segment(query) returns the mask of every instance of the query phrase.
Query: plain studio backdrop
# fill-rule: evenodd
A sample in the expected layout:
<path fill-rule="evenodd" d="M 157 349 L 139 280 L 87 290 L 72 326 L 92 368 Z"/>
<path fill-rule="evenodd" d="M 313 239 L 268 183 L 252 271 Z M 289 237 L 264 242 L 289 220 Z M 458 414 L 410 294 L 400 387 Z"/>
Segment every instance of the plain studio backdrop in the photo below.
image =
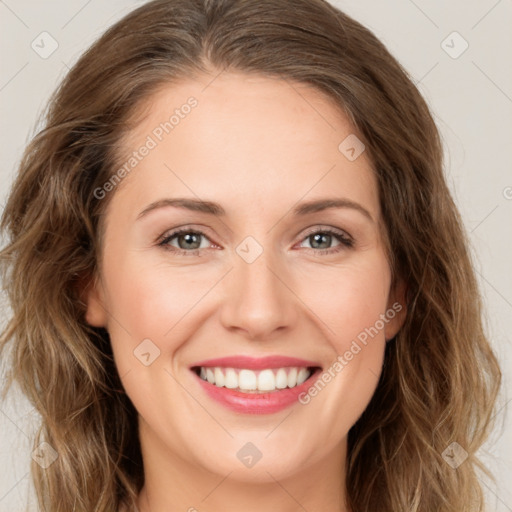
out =
<path fill-rule="evenodd" d="M 512 0 L 387 0 L 331 0 L 333 4 L 372 30 L 406 69 L 431 107 L 445 145 L 447 178 L 469 233 L 478 276 L 486 307 L 486 327 L 504 372 L 504 382 L 496 415 L 497 427 L 480 455 L 496 476 L 496 483 L 484 480 L 489 511 L 512 511 L 512 421 L 508 410 L 512 407 L 511 361 L 512 349 L 512 152 L 512 69 L 510 55 L 512 47 Z M 0 172 L 0 209 L 4 204 L 24 147 L 36 130 L 36 121 L 50 94 L 82 52 L 108 27 L 129 11 L 143 3 L 132 0 L 55 0 L 42 2 L 35 0 L 0 0 L 1 49 L 0 92 L 1 143 L 2 153 Z M 31 511 L 36 509 L 29 473 L 34 427 L 37 417 L 27 402 L 15 388 L 0 406 L 0 512 L 24 511 L 26 503 L 32 503 Z M 8 312 L 5 296 L 1 296 L 1 325 L 5 325 Z"/>

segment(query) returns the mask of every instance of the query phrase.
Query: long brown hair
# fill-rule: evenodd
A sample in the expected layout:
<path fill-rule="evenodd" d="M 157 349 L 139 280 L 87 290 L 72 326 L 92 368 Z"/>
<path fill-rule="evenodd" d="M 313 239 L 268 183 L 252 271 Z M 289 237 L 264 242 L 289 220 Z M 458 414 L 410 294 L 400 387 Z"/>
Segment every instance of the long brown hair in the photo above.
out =
<path fill-rule="evenodd" d="M 4 354 L 10 341 L 11 382 L 15 378 L 43 418 L 36 445 L 45 439 L 59 455 L 46 470 L 33 462 L 32 471 L 40 506 L 48 512 L 93 511 L 111 512 L 126 504 L 132 507 L 144 480 L 135 409 L 123 391 L 113 360 L 107 330 L 90 327 L 84 320 L 83 284 L 96 276 L 101 256 L 101 232 L 105 211 L 114 191 L 99 201 L 94 192 L 111 178 L 120 161 L 115 149 L 134 122 L 134 114 L 156 88 L 212 70 L 260 74 L 314 86 L 341 107 L 361 134 L 377 175 L 382 213 L 389 242 L 393 277 L 407 282 L 407 318 L 396 338 L 387 344 L 383 373 L 370 405 L 349 433 L 347 495 L 352 511 L 462 512 L 483 510 L 483 498 L 477 475 L 479 463 L 474 454 L 488 435 L 501 371 L 482 328 L 481 304 L 463 225 L 444 179 L 441 141 L 429 109 L 407 73 L 369 30 L 323 0 L 154 0 L 133 11 L 107 31 L 77 62 L 50 100 L 44 126 L 27 147 L 2 217 L 0 228 L 9 236 L 1 255 L 3 281 L 13 313 L 0 341 Z M 442 453 L 455 442 L 469 457 L 454 470 Z"/>

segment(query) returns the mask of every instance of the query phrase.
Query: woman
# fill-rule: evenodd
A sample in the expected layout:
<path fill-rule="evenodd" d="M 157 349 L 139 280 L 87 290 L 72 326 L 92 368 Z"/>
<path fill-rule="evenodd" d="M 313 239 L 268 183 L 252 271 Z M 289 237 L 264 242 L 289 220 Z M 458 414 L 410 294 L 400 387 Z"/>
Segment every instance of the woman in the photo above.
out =
<path fill-rule="evenodd" d="M 74 66 L 50 102 L 46 126 L 28 146 L 1 221 L 10 243 L 2 250 L 4 281 L 14 314 L 2 337 L 2 346 L 12 343 L 12 374 L 43 417 L 38 445 L 42 461 L 34 461 L 33 474 L 40 505 L 49 511 L 304 510 L 351 511 L 474 511 L 484 509 L 475 453 L 487 437 L 500 378 L 499 368 L 482 328 L 479 296 L 462 223 L 443 177 L 441 140 L 427 106 L 404 70 L 370 31 L 322 0 L 156 0 L 143 5 L 108 30 Z"/>

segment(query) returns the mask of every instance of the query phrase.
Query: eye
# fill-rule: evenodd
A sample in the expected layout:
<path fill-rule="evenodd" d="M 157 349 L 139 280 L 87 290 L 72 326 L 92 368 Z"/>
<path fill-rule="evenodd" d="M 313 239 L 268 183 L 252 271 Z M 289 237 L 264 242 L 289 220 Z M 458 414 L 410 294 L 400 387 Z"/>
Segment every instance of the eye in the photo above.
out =
<path fill-rule="evenodd" d="M 180 254 L 187 255 L 198 255 L 201 249 L 208 248 L 211 244 L 206 244 L 206 246 L 201 247 L 201 238 L 208 239 L 203 232 L 189 229 L 191 228 L 182 228 L 168 234 L 157 244 L 167 250 Z M 171 243 L 175 239 L 177 247 Z"/>
<path fill-rule="evenodd" d="M 331 228 L 319 229 L 317 228 L 313 231 L 309 232 L 303 240 L 305 241 L 309 241 L 311 249 L 315 254 L 322 255 L 330 254 L 340 252 L 345 249 L 353 247 L 354 243 L 353 239 L 341 230 L 336 230 Z M 333 247 L 329 247 L 333 241 L 337 241 L 339 243 Z"/>
<path fill-rule="evenodd" d="M 202 231 L 189 228 L 180 228 L 163 236 L 157 244 L 160 247 L 179 255 L 193 256 L 200 255 L 202 249 L 206 249 L 211 246 L 211 242 Z M 321 229 L 317 228 L 308 233 L 302 240 L 309 241 L 311 247 L 306 249 L 312 251 L 317 255 L 322 255 L 340 252 L 345 249 L 353 247 L 354 243 L 353 239 L 343 231 L 330 228 Z M 205 245 L 201 246 L 202 239 L 209 241 Z M 338 243 L 333 247 L 328 247 L 334 242 Z"/>

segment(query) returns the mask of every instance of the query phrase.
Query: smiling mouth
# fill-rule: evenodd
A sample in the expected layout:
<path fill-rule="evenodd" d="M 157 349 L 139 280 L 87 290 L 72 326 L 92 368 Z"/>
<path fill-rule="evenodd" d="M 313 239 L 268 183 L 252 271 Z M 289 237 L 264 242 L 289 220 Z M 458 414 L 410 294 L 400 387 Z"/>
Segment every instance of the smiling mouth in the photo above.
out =
<path fill-rule="evenodd" d="M 277 392 L 287 389 L 292 389 L 303 384 L 307 380 L 308 380 L 322 368 L 316 366 L 306 367 L 292 367 L 270 368 L 259 370 L 254 370 L 241 368 L 196 366 L 191 369 L 198 377 L 214 386 L 250 394 Z"/>

